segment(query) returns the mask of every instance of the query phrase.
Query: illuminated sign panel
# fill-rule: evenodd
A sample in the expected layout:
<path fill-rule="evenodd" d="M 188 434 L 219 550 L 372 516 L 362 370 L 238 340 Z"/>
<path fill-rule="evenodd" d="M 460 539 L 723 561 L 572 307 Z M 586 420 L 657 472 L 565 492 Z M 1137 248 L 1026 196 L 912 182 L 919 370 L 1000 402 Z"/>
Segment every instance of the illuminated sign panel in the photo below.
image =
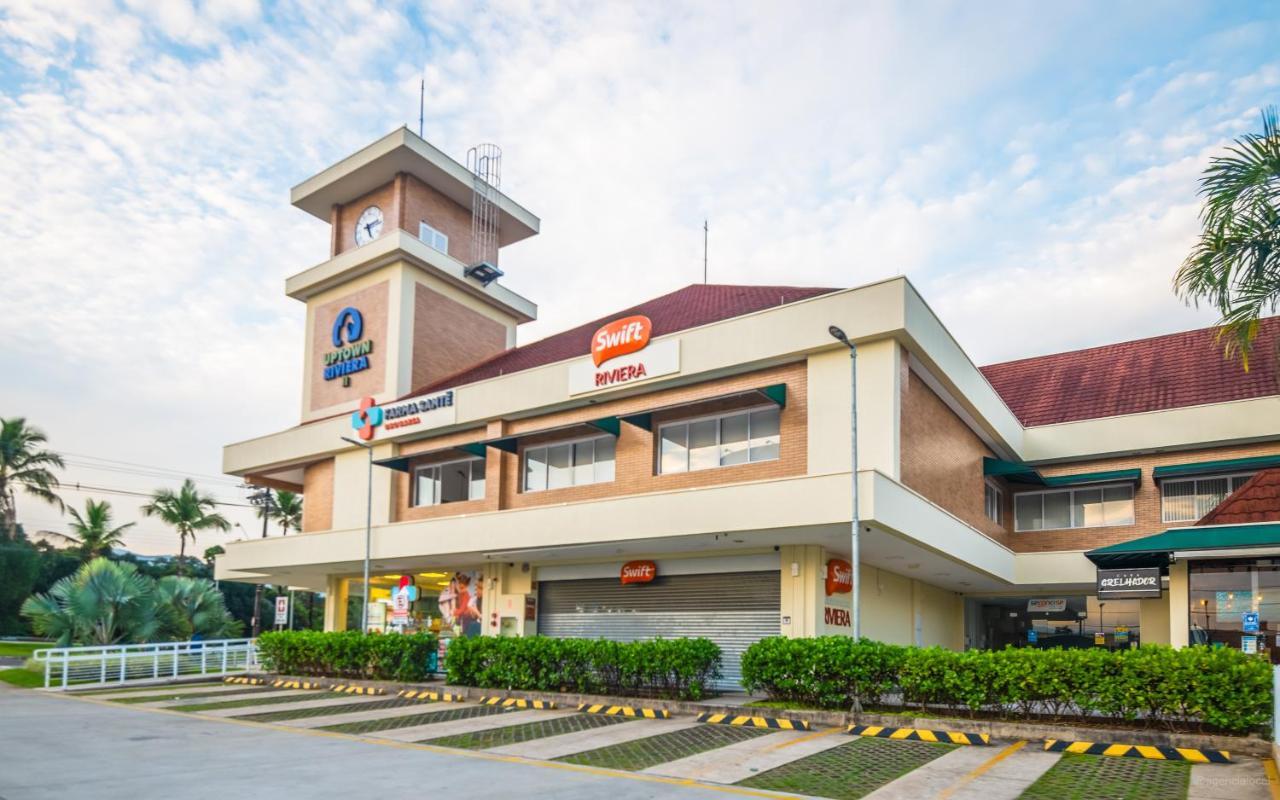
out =
<path fill-rule="evenodd" d="M 350 386 L 350 375 L 370 368 L 370 355 L 373 350 L 373 342 L 368 340 L 361 341 L 364 327 L 363 316 L 359 310 L 349 306 L 341 310 L 335 319 L 331 333 L 332 344 L 335 349 L 324 354 L 323 359 L 324 364 L 323 377 L 326 381 L 341 378 L 344 386 Z"/>

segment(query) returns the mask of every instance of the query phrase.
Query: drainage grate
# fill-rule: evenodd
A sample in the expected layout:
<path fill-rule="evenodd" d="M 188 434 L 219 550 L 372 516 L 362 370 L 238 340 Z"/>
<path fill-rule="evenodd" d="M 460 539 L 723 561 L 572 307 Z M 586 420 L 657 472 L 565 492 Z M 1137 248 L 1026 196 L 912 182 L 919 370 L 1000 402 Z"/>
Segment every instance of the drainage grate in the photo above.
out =
<path fill-rule="evenodd" d="M 565 756 L 555 760 L 571 763 L 623 770 L 636 771 L 715 749 L 758 736 L 776 732 L 772 730 L 738 726 L 699 725 L 692 727 Z"/>
<path fill-rule="evenodd" d="M 353 734 L 367 734 L 413 726 L 460 720 L 509 712 L 499 707 L 491 706 L 470 706 L 459 708 L 446 708 L 432 712 L 413 714 L 405 716 L 337 724 L 319 728 L 323 730 Z"/>
<path fill-rule="evenodd" d="M 794 761 L 739 782 L 742 786 L 845 800 L 855 800 L 954 749 L 955 745 L 916 741 L 861 738 L 823 752 Z"/>
<path fill-rule="evenodd" d="M 599 728 L 629 721 L 631 718 L 588 714 L 579 714 L 545 720 L 425 740 L 421 743 L 464 749 L 487 749 L 585 730 Z"/>
<path fill-rule="evenodd" d="M 1191 769 L 1187 762 L 1167 761 L 1087 755 L 1065 754 L 1060 760 L 1029 787 L 1022 797 L 1035 799 L 1066 800 L 1181 800 L 1187 797 Z"/>

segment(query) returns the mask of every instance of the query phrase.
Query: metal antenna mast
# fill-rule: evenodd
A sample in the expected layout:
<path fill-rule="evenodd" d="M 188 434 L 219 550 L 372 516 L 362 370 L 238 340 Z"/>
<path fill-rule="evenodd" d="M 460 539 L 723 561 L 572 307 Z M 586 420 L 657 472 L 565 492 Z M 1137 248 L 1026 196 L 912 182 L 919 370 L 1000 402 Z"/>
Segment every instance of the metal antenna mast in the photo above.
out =
<path fill-rule="evenodd" d="M 424 132 L 424 119 L 425 97 L 425 76 L 420 81 L 420 105 L 419 128 L 419 134 L 420 138 L 423 138 Z"/>
<path fill-rule="evenodd" d="M 708 280 L 708 246 L 709 224 L 708 220 L 704 219 L 704 284 L 707 284 Z"/>

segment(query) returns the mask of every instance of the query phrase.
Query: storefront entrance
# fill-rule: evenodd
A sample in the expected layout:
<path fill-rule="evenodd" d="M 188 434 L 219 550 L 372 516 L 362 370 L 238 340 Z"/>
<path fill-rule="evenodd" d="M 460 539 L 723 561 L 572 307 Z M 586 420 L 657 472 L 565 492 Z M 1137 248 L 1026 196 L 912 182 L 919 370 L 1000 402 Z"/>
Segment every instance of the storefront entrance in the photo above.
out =
<path fill-rule="evenodd" d="M 564 638 L 606 638 L 623 642 L 654 638 L 706 637 L 722 648 L 723 688 L 733 688 L 741 685 L 740 658 L 746 647 L 762 638 L 780 634 L 780 573 L 776 570 L 766 571 L 679 575 L 659 575 L 646 583 L 622 584 L 618 578 L 593 578 L 540 582 L 537 628 L 540 635 Z"/>
<path fill-rule="evenodd" d="M 1100 601 L 1094 596 L 1040 596 L 966 598 L 966 646 L 975 649 L 1002 649 L 1007 646 L 1048 648 L 1057 647 L 1069 648 L 1102 647 L 1113 649 L 1137 646 L 1141 641 L 1139 622 L 1139 603 L 1135 600 L 1114 600 Z"/>
<path fill-rule="evenodd" d="M 1190 622 L 1189 643 L 1240 649 L 1248 653 L 1263 653 L 1274 663 L 1280 663 L 1280 558 L 1230 559 L 1191 561 L 1188 565 L 1189 580 Z"/>

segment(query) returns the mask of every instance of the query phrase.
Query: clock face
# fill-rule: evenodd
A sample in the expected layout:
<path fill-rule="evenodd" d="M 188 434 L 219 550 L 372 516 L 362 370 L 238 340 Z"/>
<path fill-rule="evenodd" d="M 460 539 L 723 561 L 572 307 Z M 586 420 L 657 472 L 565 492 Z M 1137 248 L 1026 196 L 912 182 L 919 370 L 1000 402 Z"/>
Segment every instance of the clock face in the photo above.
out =
<path fill-rule="evenodd" d="M 366 244 L 379 236 L 383 226 L 383 213 L 377 206 L 370 206 L 363 211 L 356 223 L 355 230 L 355 240 L 357 245 Z"/>

